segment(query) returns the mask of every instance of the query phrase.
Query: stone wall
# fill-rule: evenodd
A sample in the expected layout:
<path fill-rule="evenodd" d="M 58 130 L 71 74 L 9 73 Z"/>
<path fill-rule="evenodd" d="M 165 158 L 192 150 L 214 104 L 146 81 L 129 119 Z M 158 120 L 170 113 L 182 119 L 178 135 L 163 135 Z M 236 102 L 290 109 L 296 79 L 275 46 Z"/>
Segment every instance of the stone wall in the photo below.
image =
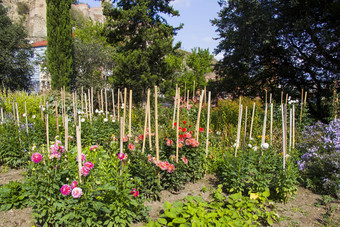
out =
<path fill-rule="evenodd" d="M 27 28 L 29 39 L 34 42 L 45 40 L 47 36 L 46 19 L 46 0 L 3 0 L 3 5 L 8 8 L 8 15 L 12 21 L 23 24 Z M 86 17 L 90 17 L 93 21 L 104 22 L 105 19 L 102 13 L 103 9 L 102 7 L 94 7 L 90 8 L 85 4 L 80 4 L 78 5 L 72 5 L 72 7 L 82 12 Z M 18 2 L 24 3 L 28 6 L 29 10 L 26 15 L 18 15 Z"/>

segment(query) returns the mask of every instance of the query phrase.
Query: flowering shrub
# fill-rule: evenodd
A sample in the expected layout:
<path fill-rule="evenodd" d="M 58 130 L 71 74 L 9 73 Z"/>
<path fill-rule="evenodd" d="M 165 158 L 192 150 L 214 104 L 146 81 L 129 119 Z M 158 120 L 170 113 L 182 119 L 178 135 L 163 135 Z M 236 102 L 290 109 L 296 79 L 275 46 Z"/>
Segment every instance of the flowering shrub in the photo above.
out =
<path fill-rule="evenodd" d="M 306 127 L 303 133 L 303 138 L 304 142 L 298 145 L 298 147 L 302 154 L 300 159 L 298 162 L 299 168 L 307 186 L 319 192 L 331 194 L 340 198 L 340 119 L 331 121 L 328 125 L 320 122 L 308 127 Z"/>

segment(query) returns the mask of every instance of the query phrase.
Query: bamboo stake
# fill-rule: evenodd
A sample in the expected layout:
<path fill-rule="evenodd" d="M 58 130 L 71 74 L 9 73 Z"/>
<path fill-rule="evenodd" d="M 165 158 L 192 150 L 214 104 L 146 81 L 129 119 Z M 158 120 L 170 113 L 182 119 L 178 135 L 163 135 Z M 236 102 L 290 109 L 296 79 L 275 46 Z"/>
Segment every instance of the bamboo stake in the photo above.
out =
<path fill-rule="evenodd" d="M 81 156 L 82 152 L 81 143 L 81 130 L 79 126 L 76 126 L 76 130 L 77 144 L 77 154 L 78 166 L 79 182 L 81 185 L 82 181 L 81 174 L 82 165 Z"/>
<path fill-rule="evenodd" d="M 131 139 L 132 135 L 131 132 L 131 128 L 132 112 L 132 90 L 129 90 L 129 136 Z"/>
<path fill-rule="evenodd" d="M 285 169 L 286 161 L 286 108 L 283 103 L 281 106 L 282 112 L 281 110 L 282 114 L 282 128 L 283 138 L 282 142 L 283 148 L 283 169 Z"/>
<path fill-rule="evenodd" d="M 98 107 L 98 111 L 102 110 L 101 109 L 101 106 L 100 93 L 101 92 L 97 91 L 97 99 Z"/>
<path fill-rule="evenodd" d="M 17 110 L 13 112 L 16 112 L 16 118 L 18 130 L 18 135 L 20 144 L 21 146 L 21 141 L 20 130 L 21 132 L 20 127 L 20 122 L 19 118 L 18 105 L 19 104 L 15 103 L 15 107 L 14 111 L 15 109 Z M 15 115 L 13 116 L 14 118 L 15 120 Z"/>
<path fill-rule="evenodd" d="M 105 115 L 108 120 L 108 109 L 107 96 L 107 92 L 106 88 L 104 88 L 105 90 L 104 89 L 105 95 L 104 94 L 105 100 L 105 111 L 106 115 Z"/>
<path fill-rule="evenodd" d="M 73 109 L 73 114 L 74 122 L 76 123 L 77 118 L 76 117 L 75 102 L 75 93 L 72 93 L 72 97 Z"/>
<path fill-rule="evenodd" d="M 270 111 L 270 117 L 271 115 L 270 122 L 270 145 L 272 145 L 273 139 L 273 103 L 270 103 L 271 110 Z"/>
<path fill-rule="evenodd" d="M 290 109 L 289 112 L 289 127 L 290 125 L 289 130 L 289 151 L 291 151 L 292 145 L 292 109 Z"/>
<path fill-rule="evenodd" d="M 187 108 L 189 104 L 189 90 L 187 90 Z"/>
<path fill-rule="evenodd" d="M 62 124 L 64 127 L 64 116 L 63 101 L 63 92 L 62 87 L 60 92 L 61 96 L 61 105 L 62 119 Z"/>
<path fill-rule="evenodd" d="M 206 139 L 206 157 L 208 157 L 209 149 L 208 151 L 209 143 L 209 131 L 210 127 L 209 129 L 210 125 L 210 107 L 211 103 L 210 105 L 211 101 L 211 93 L 209 90 L 208 97 L 208 107 L 207 120 L 207 124 Z"/>
<path fill-rule="evenodd" d="M 253 124 L 255 112 L 255 101 L 253 104 L 252 116 L 250 129 L 249 140 L 250 140 L 253 138 L 251 137 L 252 135 Z"/>
<path fill-rule="evenodd" d="M 261 145 L 263 145 L 265 143 L 266 129 L 267 113 L 267 104 L 265 104 L 265 112 L 263 126 L 262 136 L 262 140 Z"/>
<path fill-rule="evenodd" d="M 119 99 L 120 94 L 120 90 L 118 87 L 117 100 L 117 111 L 118 119 L 120 119 L 120 97 Z"/>
<path fill-rule="evenodd" d="M 194 79 L 193 90 L 193 95 L 192 96 L 194 100 L 195 94 L 195 81 Z"/>
<path fill-rule="evenodd" d="M 28 128 L 28 122 L 27 113 L 26 102 L 24 103 L 25 111 L 25 116 L 26 128 L 27 138 L 29 133 Z"/>
<path fill-rule="evenodd" d="M 65 115 L 65 128 L 64 126 L 65 134 L 64 132 L 65 136 L 65 144 L 64 142 L 65 146 L 65 150 L 68 151 L 68 115 Z"/>
<path fill-rule="evenodd" d="M 64 115 L 67 115 L 66 110 L 66 95 L 65 86 L 63 86 L 63 107 Z"/>
<path fill-rule="evenodd" d="M 127 88 L 124 88 L 124 102 L 123 117 L 123 124 L 124 124 L 123 129 L 123 133 L 125 136 L 125 129 L 126 115 L 126 110 L 127 96 Z"/>
<path fill-rule="evenodd" d="M 243 146 L 243 150 L 245 150 L 246 141 L 247 127 L 247 114 L 248 110 L 246 105 L 245 110 L 245 116 L 244 131 L 244 137 Z"/>
<path fill-rule="evenodd" d="M 58 116 L 58 112 L 57 101 L 55 101 L 55 107 L 56 121 L 56 129 L 58 135 L 59 133 L 59 129 Z"/>
<path fill-rule="evenodd" d="M 184 94 L 184 103 L 186 99 L 186 83 L 185 81 Z"/>
<path fill-rule="evenodd" d="M 112 102 L 113 106 L 112 104 L 113 112 L 113 119 L 116 120 L 116 115 L 115 106 L 114 93 L 114 89 L 112 89 Z"/>
<path fill-rule="evenodd" d="M 1 121 L 3 124 L 4 120 L 3 107 L 1 107 Z"/>
<path fill-rule="evenodd" d="M 177 87 L 177 83 L 176 86 L 176 92 L 174 102 L 173 118 L 172 125 L 172 129 L 173 129 L 176 127 L 174 126 L 176 114 L 177 98 L 178 94 L 177 95 L 178 90 Z"/>
<path fill-rule="evenodd" d="M 200 122 L 200 118 L 202 106 L 204 94 L 204 89 L 200 97 L 200 100 L 199 109 L 197 121 L 196 126 L 196 140 L 199 141 L 199 132 Z"/>
<path fill-rule="evenodd" d="M 148 121 L 149 137 L 149 147 L 150 151 L 152 150 L 152 146 L 151 133 L 151 109 L 150 105 L 151 107 L 150 94 L 150 89 L 148 89 L 148 96 L 149 102 L 147 108 L 149 109 L 147 110 L 148 116 Z"/>
<path fill-rule="evenodd" d="M 180 88 L 177 89 L 179 90 L 176 90 L 177 97 L 176 98 L 178 103 L 177 108 L 177 116 L 176 133 L 176 159 L 175 159 L 177 164 L 178 163 L 179 149 L 179 122 L 180 106 Z"/>
<path fill-rule="evenodd" d="M 123 153 L 123 141 L 124 131 L 123 133 L 124 127 L 124 121 L 123 117 L 121 118 L 120 119 L 120 153 Z M 120 161 L 121 168 L 120 169 L 120 176 L 122 173 L 122 161 Z"/>
<path fill-rule="evenodd" d="M 147 100 L 146 106 L 145 109 L 145 120 L 144 125 L 143 140 L 142 150 L 142 154 L 144 154 L 146 138 L 146 136 L 148 116 L 149 112 L 148 114 L 148 108 L 150 100 L 150 89 L 148 89 Z M 149 137 L 151 136 L 150 134 Z"/>
<path fill-rule="evenodd" d="M 271 105 L 272 101 L 272 93 L 270 93 L 270 98 L 269 102 Z"/>
<path fill-rule="evenodd" d="M 237 157 L 237 151 L 239 146 L 240 134 L 241 130 L 242 118 L 242 112 L 243 108 L 242 104 L 239 104 L 239 109 L 238 124 L 237 136 L 235 150 L 235 157 Z"/>
<path fill-rule="evenodd" d="M 12 104 L 13 118 L 14 122 L 16 118 L 15 104 L 13 100 Z M 41 107 L 42 105 L 39 106 Z M 41 102 L 39 103 L 41 104 Z"/>
<path fill-rule="evenodd" d="M 83 87 L 82 85 L 81 90 L 81 111 L 84 112 L 84 108 L 83 101 L 84 97 L 82 96 L 84 96 L 83 92 L 84 94 Z"/>
<path fill-rule="evenodd" d="M 75 99 L 75 123 L 76 123 L 78 112 L 77 106 L 78 100 L 77 96 L 77 92 L 76 90 L 74 95 Z"/>
<path fill-rule="evenodd" d="M 285 92 L 281 91 L 281 104 L 283 104 L 283 97 L 284 93 Z"/>
<path fill-rule="evenodd" d="M 293 125 L 292 138 L 293 136 L 292 141 L 292 148 L 295 149 L 295 104 L 293 104 L 293 108 L 292 113 L 293 111 L 292 115 L 293 113 L 292 127 Z"/>
<path fill-rule="evenodd" d="M 101 97 L 100 95 L 101 99 L 101 109 L 104 113 L 104 101 L 103 96 L 104 98 L 103 94 L 103 90 L 105 89 L 101 89 Z"/>
<path fill-rule="evenodd" d="M 50 154 L 49 139 L 49 125 L 48 116 L 48 112 L 46 115 L 46 133 L 47 147 L 48 154 Z"/>
<path fill-rule="evenodd" d="M 302 121 L 303 108 L 303 104 L 304 98 L 303 99 L 304 91 L 302 88 L 301 97 L 301 104 L 300 119 L 300 125 Z"/>
<path fill-rule="evenodd" d="M 155 138 L 156 142 L 155 140 L 156 148 L 156 161 L 159 161 L 159 149 L 158 132 L 158 103 L 157 99 L 158 95 L 157 90 L 157 86 L 155 86 L 155 136 L 156 136 Z"/>
<path fill-rule="evenodd" d="M 265 89 L 265 103 L 267 103 L 267 89 Z"/>
<path fill-rule="evenodd" d="M 43 111 L 43 107 L 42 102 L 40 102 L 40 106 L 41 112 L 40 110 L 41 114 L 41 118 L 42 122 L 44 122 Z"/>
<path fill-rule="evenodd" d="M 94 108 L 93 101 L 93 87 L 91 87 L 91 96 L 89 94 L 89 97 L 91 97 L 91 105 L 90 104 L 89 102 L 90 107 L 91 106 L 91 111 L 90 118 L 91 120 L 91 117 L 93 114 L 94 113 L 93 108 Z"/>
<path fill-rule="evenodd" d="M 89 114 L 87 102 L 87 98 L 86 91 L 84 95 L 85 103 L 85 111 L 86 117 L 88 120 L 88 114 Z"/>

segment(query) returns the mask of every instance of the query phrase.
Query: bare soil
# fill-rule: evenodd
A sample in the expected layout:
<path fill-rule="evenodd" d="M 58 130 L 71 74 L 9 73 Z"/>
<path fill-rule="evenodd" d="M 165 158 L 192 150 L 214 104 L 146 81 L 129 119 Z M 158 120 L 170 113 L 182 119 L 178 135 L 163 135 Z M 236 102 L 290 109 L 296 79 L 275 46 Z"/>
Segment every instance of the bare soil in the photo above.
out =
<path fill-rule="evenodd" d="M 276 227 L 297 226 L 305 227 L 324 226 L 340 226 L 340 200 L 334 200 L 326 205 L 323 202 L 322 196 L 314 193 L 300 186 L 294 199 L 290 199 L 287 204 L 279 203 L 275 203 L 275 208 L 281 221 L 272 225 Z M 186 196 L 193 195 L 199 195 L 205 200 L 209 200 L 210 195 L 213 190 L 217 188 L 218 182 L 216 176 L 207 174 L 202 180 L 195 183 L 188 183 L 183 190 L 177 193 L 172 193 L 168 191 L 161 191 L 161 200 L 159 201 L 146 202 L 145 205 L 151 208 L 149 214 L 152 219 L 157 219 L 163 208 L 163 203 L 166 201 L 172 203 L 176 201 L 183 201 Z M 31 227 L 34 223 L 32 216 L 32 212 L 31 208 L 25 208 L 21 210 L 12 209 L 6 212 L 0 211 L 0 227 Z M 0 171 L 0 185 L 6 184 L 10 181 L 19 181 L 23 179 L 23 170 L 13 170 L 11 169 L 6 172 Z M 133 227 L 142 226 L 144 223 L 137 223 L 130 225 Z"/>

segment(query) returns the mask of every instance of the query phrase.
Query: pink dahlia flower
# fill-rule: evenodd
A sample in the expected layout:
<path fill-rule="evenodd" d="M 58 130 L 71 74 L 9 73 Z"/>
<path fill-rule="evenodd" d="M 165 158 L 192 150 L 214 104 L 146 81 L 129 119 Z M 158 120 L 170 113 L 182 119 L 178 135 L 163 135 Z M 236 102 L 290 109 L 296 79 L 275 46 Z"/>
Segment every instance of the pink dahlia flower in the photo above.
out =
<path fill-rule="evenodd" d="M 126 160 L 127 158 L 127 154 L 125 154 L 121 152 L 120 151 L 117 155 L 118 159 L 121 160 Z"/>
<path fill-rule="evenodd" d="M 168 172 L 170 173 L 174 172 L 175 168 L 173 164 L 170 164 L 167 169 Z"/>
<path fill-rule="evenodd" d="M 132 151 L 136 150 L 135 149 L 135 144 L 134 146 L 131 142 L 128 146 L 128 149 Z"/>
<path fill-rule="evenodd" d="M 82 189 L 78 187 L 74 187 L 76 188 L 73 188 L 72 192 L 72 196 L 75 198 L 80 198 L 83 194 Z"/>
<path fill-rule="evenodd" d="M 187 164 L 188 162 L 187 158 L 184 156 L 181 158 L 184 164 Z"/>
<path fill-rule="evenodd" d="M 139 194 L 139 191 L 135 190 L 137 189 L 135 188 L 134 187 L 130 193 L 132 195 L 136 198 Z"/>
<path fill-rule="evenodd" d="M 90 169 L 89 169 L 85 166 L 84 165 L 81 169 L 81 175 L 86 176 L 88 176 L 90 171 Z"/>
<path fill-rule="evenodd" d="M 77 181 L 73 181 L 71 184 L 71 188 L 73 189 L 77 187 L 78 183 Z"/>
<path fill-rule="evenodd" d="M 167 147 L 168 146 L 172 146 L 173 142 L 171 139 L 168 139 L 166 142 Z"/>
<path fill-rule="evenodd" d="M 61 193 L 65 196 L 69 195 L 71 192 L 71 187 L 68 185 L 63 185 L 60 190 L 61 190 Z"/>
<path fill-rule="evenodd" d="M 85 167 L 90 170 L 93 169 L 94 165 L 92 162 L 87 161 L 87 162 L 84 163 L 84 167 Z"/>
<path fill-rule="evenodd" d="M 39 153 L 33 153 L 31 157 L 31 160 L 35 163 L 40 163 L 42 159 L 42 155 Z"/>
<path fill-rule="evenodd" d="M 90 147 L 90 151 L 95 151 L 100 147 L 97 145 L 93 145 Z"/>

